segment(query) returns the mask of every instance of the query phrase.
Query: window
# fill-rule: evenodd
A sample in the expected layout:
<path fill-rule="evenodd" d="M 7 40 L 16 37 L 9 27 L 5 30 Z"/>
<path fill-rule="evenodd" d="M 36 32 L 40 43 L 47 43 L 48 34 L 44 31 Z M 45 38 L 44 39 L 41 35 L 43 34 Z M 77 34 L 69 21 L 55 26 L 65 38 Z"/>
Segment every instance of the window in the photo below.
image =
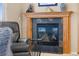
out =
<path fill-rule="evenodd" d="M 0 21 L 2 21 L 3 13 L 3 5 L 4 4 L 0 3 Z"/>

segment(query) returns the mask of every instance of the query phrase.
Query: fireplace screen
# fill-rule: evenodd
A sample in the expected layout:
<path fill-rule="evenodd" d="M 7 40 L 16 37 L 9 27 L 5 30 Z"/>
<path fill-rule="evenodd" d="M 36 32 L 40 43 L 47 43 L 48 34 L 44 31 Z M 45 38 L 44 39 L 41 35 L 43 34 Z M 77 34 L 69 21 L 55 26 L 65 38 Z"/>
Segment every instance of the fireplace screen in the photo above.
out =
<path fill-rule="evenodd" d="M 40 41 L 39 44 L 40 49 L 42 52 L 46 52 L 59 53 L 63 53 L 63 20 L 60 18 L 33 18 L 32 23 L 33 26 L 32 27 L 33 30 L 32 31 L 33 36 L 32 34 L 32 40 Z"/>
<path fill-rule="evenodd" d="M 59 25 L 57 24 L 50 24 L 46 23 L 48 24 L 37 24 L 37 39 L 43 41 L 41 42 L 43 45 L 47 45 L 58 46 L 59 44 Z"/>

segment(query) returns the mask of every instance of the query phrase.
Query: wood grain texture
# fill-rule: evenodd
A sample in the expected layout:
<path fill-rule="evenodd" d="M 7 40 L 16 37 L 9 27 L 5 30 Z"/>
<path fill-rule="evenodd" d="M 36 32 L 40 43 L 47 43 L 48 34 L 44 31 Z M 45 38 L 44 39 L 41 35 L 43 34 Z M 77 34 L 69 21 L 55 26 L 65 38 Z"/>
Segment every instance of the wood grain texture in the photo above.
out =
<path fill-rule="evenodd" d="M 78 29 L 78 44 L 77 53 L 79 56 L 79 26 Z M 78 21 L 78 26 L 79 24 L 79 19 Z"/>
<path fill-rule="evenodd" d="M 28 27 L 27 27 L 28 29 L 27 34 L 29 39 L 32 39 L 32 18 L 58 18 L 56 17 L 61 18 L 62 18 L 63 22 L 63 53 L 66 54 L 70 54 L 71 52 L 71 42 L 70 38 L 71 40 L 70 33 L 70 18 L 72 17 L 70 17 L 72 13 L 73 12 L 42 12 L 38 13 L 24 13 L 23 16 L 24 14 L 28 22 Z"/>

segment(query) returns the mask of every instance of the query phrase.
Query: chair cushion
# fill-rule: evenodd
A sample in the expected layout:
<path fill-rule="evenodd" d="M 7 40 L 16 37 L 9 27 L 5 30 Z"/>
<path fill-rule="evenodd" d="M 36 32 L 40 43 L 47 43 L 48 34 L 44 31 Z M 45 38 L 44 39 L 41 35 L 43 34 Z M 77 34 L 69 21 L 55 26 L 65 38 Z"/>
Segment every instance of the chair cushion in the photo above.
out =
<path fill-rule="evenodd" d="M 19 42 L 17 43 L 13 43 L 11 47 L 11 48 L 13 52 L 13 53 L 20 52 L 24 52 L 25 50 L 25 52 L 29 50 L 29 45 L 23 42 Z"/>
<path fill-rule="evenodd" d="M 18 53 L 14 53 L 14 56 L 30 56 L 30 53 L 28 52 L 22 52 Z"/>

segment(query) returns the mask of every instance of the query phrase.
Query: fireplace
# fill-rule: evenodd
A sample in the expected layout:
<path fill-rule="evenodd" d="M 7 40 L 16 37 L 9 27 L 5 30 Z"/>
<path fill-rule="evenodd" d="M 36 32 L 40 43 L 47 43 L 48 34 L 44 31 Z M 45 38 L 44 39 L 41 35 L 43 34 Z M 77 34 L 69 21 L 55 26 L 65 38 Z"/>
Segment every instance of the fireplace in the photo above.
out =
<path fill-rule="evenodd" d="M 26 16 L 27 24 L 26 22 L 27 26 L 27 33 L 26 31 L 27 35 L 27 37 L 30 41 L 31 39 L 30 43 L 30 47 L 29 51 L 31 51 L 32 46 L 31 42 L 33 42 L 33 40 L 36 40 L 40 42 L 38 43 L 40 48 L 41 48 L 41 51 L 44 52 L 57 53 L 55 54 L 62 53 L 67 54 L 71 53 L 71 47 L 70 43 L 71 45 L 70 38 L 70 17 L 72 12 L 41 12 L 39 13 L 27 13 L 23 14 Z"/>
<path fill-rule="evenodd" d="M 32 36 L 33 34 L 32 38 L 34 38 L 31 40 L 37 40 L 39 43 L 38 43 L 40 47 L 41 52 L 46 52 L 59 53 L 63 53 L 63 22 L 62 18 L 33 18 L 32 21 L 32 27 L 33 31 Z M 40 41 L 41 42 L 39 42 L 39 41 Z"/>

